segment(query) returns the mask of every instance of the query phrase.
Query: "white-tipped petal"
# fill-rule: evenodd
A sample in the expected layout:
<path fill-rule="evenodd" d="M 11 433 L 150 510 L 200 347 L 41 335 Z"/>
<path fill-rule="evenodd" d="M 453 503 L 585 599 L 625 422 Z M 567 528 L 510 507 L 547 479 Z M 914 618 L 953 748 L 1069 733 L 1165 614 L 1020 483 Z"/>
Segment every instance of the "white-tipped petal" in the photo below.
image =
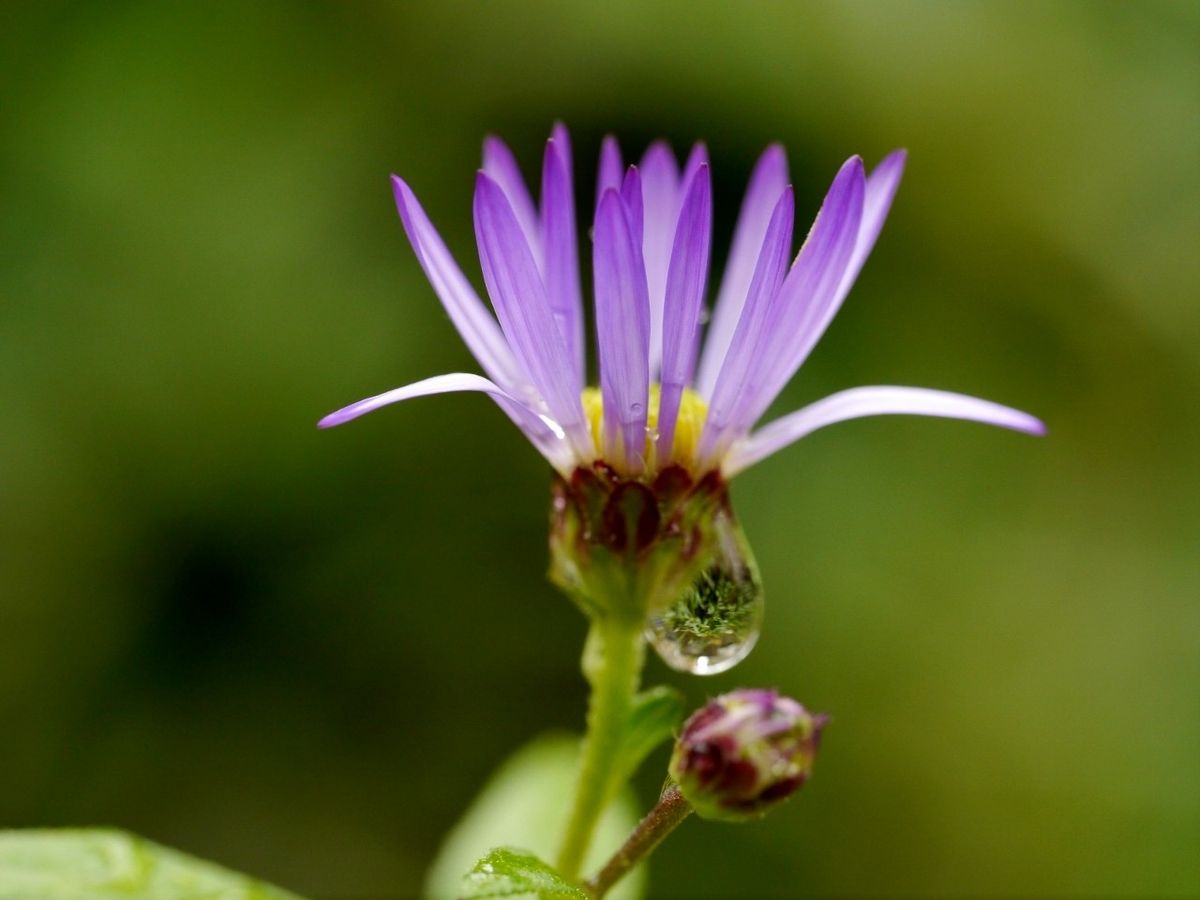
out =
<path fill-rule="evenodd" d="M 536 448 L 561 472 L 570 468 L 571 455 L 563 430 L 554 420 L 531 409 L 490 380 L 471 373 L 451 373 L 428 378 L 355 402 L 324 417 L 317 423 L 320 428 L 335 427 L 385 406 L 420 397 L 455 392 L 480 392 L 488 394 L 504 409 Z"/>
<path fill-rule="evenodd" d="M 1046 434 L 1045 424 L 1030 414 L 992 402 L 965 395 L 933 389 L 893 386 L 871 386 L 851 389 L 834 394 L 772 422 L 747 438 L 735 444 L 725 458 L 722 469 L 726 477 L 731 477 L 805 436 L 825 426 L 852 419 L 880 415 L 913 415 L 952 418 L 989 424 L 1039 436 Z"/>

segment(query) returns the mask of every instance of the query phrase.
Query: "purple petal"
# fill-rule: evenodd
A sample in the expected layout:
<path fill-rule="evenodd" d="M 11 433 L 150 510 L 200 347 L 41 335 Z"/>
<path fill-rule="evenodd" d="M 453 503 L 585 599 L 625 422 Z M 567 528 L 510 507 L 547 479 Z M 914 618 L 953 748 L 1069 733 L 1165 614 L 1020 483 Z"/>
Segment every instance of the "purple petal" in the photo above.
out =
<path fill-rule="evenodd" d="M 905 167 L 906 150 L 895 150 L 879 163 L 866 180 L 863 214 L 854 250 L 839 288 L 833 311 L 835 313 L 851 288 L 873 247 L 886 219 Z"/>
<path fill-rule="evenodd" d="M 602 141 L 598 170 L 596 198 L 596 210 L 598 211 L 600 201 L 606 191 L 610 189 L 619 191 L 622 183 L 623 173 L 622 155 L 616 138 L 608 134 Z"/>
<path fill-rule="evenodd" d="M 752 374 L 761 368 L 760 357 L 771 336 L 766 330 L 772 303 L 785 273 L 790 252 L 794 220 L 794 193 L 789 185 L 781 193 L 768 224 L 738 323 L 712 393 L 699 452 L 701 461 L 708 461 L 720 456 L 736 435 L 731 432 L 738 419 L 738 405 Z"/>
<path fill-rule="evenodd" d="M 661 336 L 666 277 L 673 245 L 679 207 L 680 179 L 677 162 L 671 149 L 665 142 L 659 141 L 650 146 L 643 157 L 639 166 L 643 190 L 644 220 L 643 249 L 651 314 L 650 343 L 650 366 L 652 375 L 656 375 L 661 354 Z"/>
<path fill-rule="evenodd" d="M 542 261 L 541 236 L 536 209 L 524 178 L 512 152 L 502 140 L 494 136 L 487 136 L 484 141 L 483 158 L 483 169 L 503 190 L 529 245 L 536 263 L 540 268 Z"/>
<path fill-rule="evenodd" d="M 550 140 L 554 141 L 566 166 L 568 178 L 573 184 L 573 153 L 568 129 L 563 122 L 557 121 L 553 124 Z"/>
<path fill-rule="evenodd" d="M 768 146 L 760 157 L 750 178 L 733 237 L 727 262 L 715 305 L 713 319 L 708 331 L 696 386 L 699 393 L 706 399 L 710 397 L 740 317 L 766 232 L 778 199 L 788 182 L 788 168 L 785 152 L 779 144 Z"/>
<path fill-rule="evenodd" d="M 404 228 L 420 264 L 455 327 L 472 353 L 489 376 L 507 391 L 519 396 L 527 395 L 532 387 L 495 320 L 473 289 L 454 260 L 409 186 L 397 176 L 392 176 L 395 199 Z"/>
<path fill-rule="evenodd" d="M 690 383 L 695 365 L 700 329 L 700 315 L 706 283 L 711 245 L 712 211 L 711 180 L 709 167 L 702 162 L 691 176 L 686 196 L 680 213 L 667 277 L 663 325 L 662 368 L 657 450 L 659 466 L 665 465 L 671 455 L 677 416 L 683 389 Z"/>
<path fill-rule="evenodd" d="M 418 397 L 454 392 L 484 392 L 490 394 L 513 419 L 534 445 L 557 469 L 569 468 L 571 457 L 561 429 L 553 420 L 540 415 L 489 380 L 470 373 L 455 373 L 431 377 L 354 403 L 322 418 L 317 425 L 321 428 L 329 428 L 337 426 L 387 405 Z"/>
<path fill-rule="evenodd" d="M 484 277 L 505 336 L 546 403 L 548 414 L 560 424 L 582 458 L 589 456 L 590 445 L 579 392 L 576 388 L 574 369 L 568 358 L 565 340 L 560 332 L 532 255 L 504 191 L 485 172 L 477 175 L 474 202 L 475 227 Z"/>
<path fill-rule="evenodd" d="M 620 195 L 625 207 L 629 220 L 630 229 L 637 247 L 641 247 L 644 227 L 643 194 L 639 171 L 636 166 L 630 165 L 621 184 Z"/>
<path fill-rule="evenodd" d="M 810 354 L 836 315 L 873 247 L 886 218 L 903 172 L 906 156 L 905 150 L 897 150 L 880 163 L 865 182 L 861 217 L 850 255 L 835 290 L 828 290 L 828 282 L 819 290 L 804 311 L 795 343 L 775 379 L 764 388 L 763 402 L 750 408 L 756 420 Z M 755 419 L 749 419 L 742 423 L 747 430 Z"/>
<path fill-rule="evenodd" d="M 747 432 L 795 373 L 824 331 L 836 308 L 837 293 L 853 251 L 861 222 L 865 182 L 861 160 L 853 156 L 839 170 L 797 259 L 771 303 L 765 330 L 768 339 L 761 353 L 757 352 L 747 384 L 738 401 L 732 431 L 734 437 Z"/>
<path fill-rule="evenodd" d="M 729 478 L 821 427 L 850 419 L 879 415 L 918 415 L 961 419 L 994 425 L 1038 436 L 1046 434 L 1045 424 L 1027 413 L 988 401 L 960 394 L 931 389 L 889 386 L 857 387 L 832 395 L 774 421 L 733 448 L 724 463 L 723 470 Z"/>
<path fill-rule="evenodd" d="M 561 135 L 548 141 L 545 152 L 542 185 L 542 241 L 545 254 L 544 279 L 547 296 L 557 325 L 566 343 L 567 356 L 572 366 L 573 386 L 577 392 L 582 391 L 585 376 L 584 353 L 583 309 L 580 283 L 574 200 L 568 144 L 560 144 L 559 140 L 567 140 L 565 130 L 557 125 L 555 131 Z"/>
<path fill-rule="evenodd" d="M 382 407 L 414 398 L 444 393 L 477 391 L 516 400 L 490 380 L 471 373 L 451 373 L 428 378 L 355 402 L 324 417 L 317 423 L 320 428 L 336 427 Z M 529 414 L 534 420 L 538 420 L 537 414 L 530 410 Z"/>
<path fill-rule="evenodd" d="M 679 181 L 679 205 L 681 210 L 692 179 L 702 166 L 711 169 L 706 144 L 698 141 L 693 147 L 685 163 L 683 171 Z"/>
<path fill-rule="evenodd" d="M 648 359 L 649 341 L 649 306 L 642 258 L 635 243 L 624 203 L 615 191 L 609 190 L 602 196 L 596 219 L 594 262 L 596 322 L 604 419 L 605 457 L 611 461 L 623 459 L 628 472 L 637 473 L 643 469 L 649 383 Z"/>

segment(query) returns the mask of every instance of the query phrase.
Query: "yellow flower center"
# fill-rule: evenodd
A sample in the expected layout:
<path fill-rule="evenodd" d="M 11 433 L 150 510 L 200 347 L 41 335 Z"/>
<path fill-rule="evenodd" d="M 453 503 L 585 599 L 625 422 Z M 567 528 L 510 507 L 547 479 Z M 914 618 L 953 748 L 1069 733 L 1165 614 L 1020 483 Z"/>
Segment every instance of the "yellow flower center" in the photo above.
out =
<path fill-rule="evenodd" d="M 689 388 L 685 388 L 681 397 L 669 461 L 690 469 L 694 466 L 697 448 L 707 413 L 707 405 L 699 395 Z M 605 459 L 605 450 L 602 394 L 598 387 L 584 388 L 581 399 L 592 437 L 597 458 Z M 658 453 L 656 444 L 659 437 L 658 421 L 661 393 L 660 385 L 656 383 L 650 386 L 646 428 L 646 444 L 643 452 L 646 472 L 653 473 L 657 468 Z M 624 466 L 613 460 L 606 460 L 620 471 Z"/>

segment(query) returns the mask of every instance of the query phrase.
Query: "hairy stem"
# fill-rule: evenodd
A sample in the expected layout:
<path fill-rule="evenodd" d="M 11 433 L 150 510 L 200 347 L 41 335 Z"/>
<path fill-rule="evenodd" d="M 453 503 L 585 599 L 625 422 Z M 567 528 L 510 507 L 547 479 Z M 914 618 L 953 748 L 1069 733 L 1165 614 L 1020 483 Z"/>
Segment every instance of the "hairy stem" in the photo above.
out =
<path fill-rule="evenodd" d="M 618 617 L 604 617 L 593 621 L 584 656 L 584 670 L 592 687 L 580 770 L 569 820 L 557 861 L 558 871 L 569 880 L 577 880 L 599 819 L 619 786 L 615 783 L 616 767 L 634 697 L 638 688 L 644 656 L 641 622 L 630 622 Z"/>
<path fill-rule="evenodd" d="M 602 869 L 585 883 L 585 887 L 598 900 L 642 859 L 655 849 L 659 843 L 693 811 L 675 784 L 671 784 L 663 793 L 657 804 L 641 821 L 624 844 Z"/>

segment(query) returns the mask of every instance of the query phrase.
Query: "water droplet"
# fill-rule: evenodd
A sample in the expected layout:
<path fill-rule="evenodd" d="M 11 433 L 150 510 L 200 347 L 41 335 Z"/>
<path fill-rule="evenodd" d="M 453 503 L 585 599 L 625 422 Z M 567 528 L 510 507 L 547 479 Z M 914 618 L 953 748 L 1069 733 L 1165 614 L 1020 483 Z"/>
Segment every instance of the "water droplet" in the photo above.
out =
<path fill-rule="evenodd" d="M 643 408 L 643 404 L 639 402 L 635 402 L 631 404 L 631 411 L 636 414 L 641 412 Z"/>
<path fill-rule="evenodd" d="M 714 528 L 718 549 L 715 560 L 702 572 L 678 601 L 648 619 L 645 636 L 666 664 L 676 670 L 699 675 L 712 675 L 727 671 L 746 657 L 753 648 L 759 636 L 764 613 L 764 596 L 752 557 L 734 522 L 724 513 L 719 513 Z"/>

